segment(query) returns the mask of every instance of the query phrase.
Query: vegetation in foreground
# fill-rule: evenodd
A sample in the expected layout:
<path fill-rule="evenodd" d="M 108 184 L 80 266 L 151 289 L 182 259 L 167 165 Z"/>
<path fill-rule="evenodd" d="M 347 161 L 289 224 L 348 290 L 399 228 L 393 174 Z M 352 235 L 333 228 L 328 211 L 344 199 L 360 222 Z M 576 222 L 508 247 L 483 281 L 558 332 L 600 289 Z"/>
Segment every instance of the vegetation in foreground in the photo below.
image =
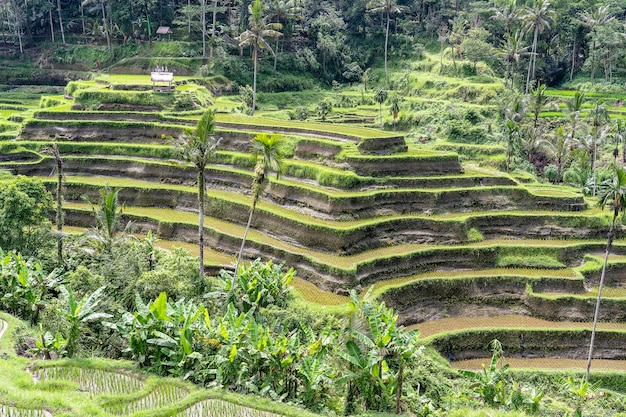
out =
<path fill-rule="evenodd" d="M 94 208 L 94 216 L 109 220 L 97 222 L 98 227 L 81 236 L 67 237 L 64 247 L 65 270 L 52 268 L 57 264 L 55 238 L 49 237 L 36 246 L 39 262 L 26 259 L 14 251 L 3 255 L 0 285 L 2 309 L 45 328 L 40 332 L 5 315 L 12 328 L 6 340 L 34 358 L 95 355 L 132 359 L 136 365 L 153 374 L 178 377 L 206 387 L 219 387 L 243 394 L 253 394 L 300 405 L 320 413 L 355 415 L 372 412 L 403 413 L 422 415 L 471 415 L 484 407 L 499 415 L 561 415 L 578 411 L 611 410 L 621 412 L 623 378 L 593 375 L 608 386 L 601 387 L 572 376 L 560 380 L 555 375 L 532 376 L 509 371 L 498 342 L 494 342 L 492 362 L 480 372 L 457 372 L 420 340 L 416 331 L 408 332 L 398 325 L 395 313 L 366 294 L 362 299 L 352 292 L 348 308 L 337 315 L 315 311 L 293 297 L 287 287 L 296 272 L 274 264 L 257 261 L 242 267 L 234 285 L 232 273 L 224 271 L 217 277 L 199 281 L 196 261 L 182 251 L 165 252 L 156 248 L 150 237 L 137 239 L 124 232 L 114 190 L 110 190 Z M 81 384 L 75 375 L 87 378 L 93 367 L 109 372 L 130 366 L 113 362 L 49 362 L 38 360 L 37 372 L 56 387 L 56 380 Z M 187 399 L 185 395 L 159 391 L 160 380 L 150 379 L 151 388 L 142 404 L 161 405 L 160 394 L 175 404 L 166 413 L 178 412 L 212 394 L 198 394 Z M 20 391 L 32 383 L 23 382 L 10 387 L 1 397 L 4 405 L 24 409 L 57 409 L 64 402 L 48 404 L 38 396 L 26 401 Z M 98 403 L 106 410 L 141 410 L 127 394 Z M 31 378 L 22 371 L 28 360 L 12 357 L 2 365 L 19 380 Z M 38 185 L 36 180 L 17 178 L 10 183 Z M 70 403 L 77 416 L 92 413 Z M 33 228 L 42 232 L 50 227 L 35 220 Z M 132 386 L 137 381 L 116 382 L 112 386 Z M 174 383 L 183 391 L 196 389 Z"/>

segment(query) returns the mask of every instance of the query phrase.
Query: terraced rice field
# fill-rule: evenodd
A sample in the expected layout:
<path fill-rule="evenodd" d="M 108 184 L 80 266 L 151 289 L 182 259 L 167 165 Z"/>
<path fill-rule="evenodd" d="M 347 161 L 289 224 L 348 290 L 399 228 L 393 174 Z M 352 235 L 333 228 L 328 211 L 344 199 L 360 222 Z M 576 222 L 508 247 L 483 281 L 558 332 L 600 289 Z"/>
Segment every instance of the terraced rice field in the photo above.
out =
<path fill-rule="evenodd" d="M 581 372 L 587 365 L 587 360 L 580 360 L 561 358 L 512 358 L 506 357 L 505 362 L 513 369 L 534 369 L 557 370 L 568 370 Z M 622 371 L 626 372 L 626 360 L 607 360 L 597 359 L 592 362 L 593 369 L 599 371 Z M 459 361 L 453 362 L 452 366 L 457 369 L 476 370 L 481 370 L 484 365 L 488 365 L 484 359 L 472 359 L 474 360 Z"/>
<path fill-rule="evenodd" d="M 550 186 L 474 166 L 463 166 L 455 151 L 463 145 L 444 143 L 438 148 L 407 144 L 402 135 L 360 126 L 299 122 L 217 113 L 217 136 L 223 137 L 215 165 L 210 167 L 207 176 L 209 200 L 204 225 L 209 247 L 204 255 L 210 267 L 232 267 L 247 221 L 252 175 L 250 140 L 257 132 L 281 132 L 290 143 L 284 176 L 278 180 L 272 178 L 257 209 L 246 248 L 246 259 L 261 257 L 294 266 L 299 275 L 292 285 L 304 301 L 317 304 L 318 308 L 341 309 L 347 301 L 345 294 L 352 288 L 363 293 L 369 289 L 397 311 L 403 324 L 419 327 L 423 338 L 474 330 L 469 350 L 484 351 L 491 333 L 480 334 L 482 328 L 514 333 L 520 329 L 547 329 L 558 334 L 584 330 L 592 318 L 590 307 L 600 266 L 594 257 L 603 252 L 609 214 L 596 209 L 574 188 Z M 136 221 L 139 235 L 152 231 L 161 237 L 160 247 L 182 246 L 195 255 L 196 221 L 195 171 L 172 161 L 174 154 L 164 135 L 176 135 L 199 119 L 199 112 L 72 110 L 67 105 L 33 113 L 24 122 L 17 141 L 0 142 L 0 148 L 15 152 L 17 144 L 22 146 L 21 158 L 0 163 L 0 169 L 43 178 L 52 190 L 54 181 L 44 178 L 51 172 L 52 160 L 40 154 L 56 135 L 65 159 L 65 216 L 68 230 L 79 231 L 90 226 L 89 207 L 80 201 L 83 194 L 93 199 L 105 184 L 122 188 L 121 199 L 126 203 L 125 216 Z M 607 288 L 608 301 L 601 330 L 618 335 L 624 330 L 626 299 L 616 283 Z M 611 263 L 615 275 L 626 258 L 626 241 L 616 241 Z M 500 146 L 485 146 L 470 151 L 497 156 L 505 152 Z M 108 83 L 135 83 L 131 77 L 111 76 Z M 104 98 L 108 93 L 99 85 L 87 84 L 78 87 L 99 91 Z M 4 109 L 1 117 L 11 117 Z"/>
<path fill-rule="evenodd" d="M 407 326 L 411 329 L 419 329 L 421 337 L 425 338 L 449 332 L 472 329 L 474 330 L 493 329 L 566 329 L 570 330 L 575 329 L 591 330 L 592 326 L 592 322 L 568 322 L 564 321 L 558 322 L 550 321 L 522 315 L 501 315 L 503 316 L 481 317 L 463 317 L 445 318 Z M 598 330 L 607 330 L 626 331 L 626 323 L 620 323 L 602 322 L 598 324 Z"/>

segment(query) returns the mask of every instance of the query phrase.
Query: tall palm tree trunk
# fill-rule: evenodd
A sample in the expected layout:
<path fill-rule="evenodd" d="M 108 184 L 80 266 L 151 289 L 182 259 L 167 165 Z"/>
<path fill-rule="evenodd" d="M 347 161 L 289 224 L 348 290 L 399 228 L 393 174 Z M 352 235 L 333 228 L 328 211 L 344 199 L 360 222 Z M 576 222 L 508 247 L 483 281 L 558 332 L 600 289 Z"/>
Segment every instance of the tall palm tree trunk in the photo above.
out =
<path fill-rule="evenodd" d="M 201 16 L 202 32 L 202 36 L 203 58 L 207 57 L 206 56 L 206 0 L 201 0 Z"/>
<path fill-rule="evenodd" d="M 251 222 L 253 217 L 253 215 L 258 199 L 254 198 L 249 214 L 249 216 L 240 248 L 236 265 L 233 277 L 233 290 L 235 284 L 241 262 L 242 257 L 244 248 L 247 238 L 248 233 L 251 226 Z"/>
<path fill-rule="evenodd" d="M 210 56 L 210 58 L 213 58 L 214 56 L 215 30 L 216 22 L 217 6 L 218 0 L 215 0 L 213 6 L 212 26 L 211 35 Z"/>
<path fill-rule="evenodd" d="M 104 2 L 101 2 L 102 21 L 104 26 L 106 39 L 109 53 L 112 55 L 112 50 L 110 36 L 110 27 L 108 23 L 106 18 L 105 7 Z"/>
<path fill-rule="evenodd" d="M 538 34 L 538 26 L 535 26 L 534 37 L 533 42 L 531 59 L 529 63 L 529 64 L 525 94 L 529 94 L 529 88 L 531 76 L 531 67 L 532 69 L 532 73 L 534 78 L 535 68 L 536 50 L 537 46 Z"/>
<path fill-rule="evenodd" d="M 390 11 L 387 11 L 387 19 L 385 37 L 385 44 L 384 59 L 385 71 L 386 81 L 387 85 L 389 83 L 388 68 L 387 60 L 388 48 L 388 41 L 390 22 Z"/>
<path fill-rule="evenodd" d="M 49 21 L 51 33 L 51 40 L 53 44 L 55 41 L 54 28 L 53 24 L 52 9 L 50 9 L 49 12 Z"/>
<path fill-rule="evenodd" d="M 63 238 L 61 233 L 63 226 L 62 201 L 62 189 L 63 167 L 63 162 L 58 151 L 58 147 L 55 143 L 53 150 L 57 165 L 57 178 L 56 201 L 56 227 L 58 235 L 57 238 L 57 253 L 59 262 L 62 263 L 63 259 Z"/>
<path fill-rule="evenodd" d="M 204 170 L 199 170 L 198 175 L 198 189 L 199 211 L 198 231 L 199 255 L 199 277 L 202 282 L 204 275 L 204 229 L 203 225 L 204 221 L 204 196 L 205 192 L 204 177 Z"/>
<path fill-rule="evenodd" d="M 595 80 L 595 53 L 596 45 L 595 34 L 595 30 L 594 33 L 594 39 L 592 47 L 591 58 L 591 83 L 594 84 Z"/>
<path fill-rule="evenodd" d="M 587 365 L 586 376 L 586 380 L 588 383 L 589 378 L 592 358 L 595 340 L 597 324 L 599 317 L 599 313 L 602 291 L 604 283 L 610 250 L 613 242 L 615 224 L 617 215 L 614 214 L 611 226 L 607 238 L 607 244 L 603 267 L 602 269 L 598 292 L 596 303 L 591 337 Z"/>
<path fill-rule="evenodd" d="M 250 110 L 250 114 L 253 115 L 255 111 L 256 107 L 257 95 L 257 83 L 258 61 L 258 45 L 256 42 L 253 49 L 254 58 L 253 81 L 253 100 L 252 107 Z"/>
<path fill-rule="evenodd" d="M 57 0 L 57 8 L 59 19 L 59 23 L 60 30 L 61 32 L 62 42 L 65 46 L 66 43 L 64 33 L 63 23 L 61 5 L 60 0 Z"/>

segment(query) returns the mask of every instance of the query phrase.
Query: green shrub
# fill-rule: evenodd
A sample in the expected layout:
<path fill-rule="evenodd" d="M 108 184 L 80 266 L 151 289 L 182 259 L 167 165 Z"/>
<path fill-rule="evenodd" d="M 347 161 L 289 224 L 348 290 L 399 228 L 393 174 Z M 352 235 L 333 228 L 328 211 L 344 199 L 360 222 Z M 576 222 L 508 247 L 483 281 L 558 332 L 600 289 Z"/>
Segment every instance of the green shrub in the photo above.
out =
<path fill-rule="evenodd" d="M 480 231 L 475 228 L 471 228 L 468 232 L 468 241 L 471 242 L 479 242 L 484 240 L 484 237 Z"/>
<path fill-rule="evenodd" d="M 485 144 L 489 139 L 483 127 L 479 126 L 473 126 L 466 122 L 455 121 L 453 120 L 448 123 L 446 137 L 450 142 L 474 144 Z"/>
<path fill-rule="evenodd" d="M 39 106 L 41 108 L 46 108 L 58 106 L 62 104 L 63 104 L 63 100 L 45 96 L 41 98 Z"/>

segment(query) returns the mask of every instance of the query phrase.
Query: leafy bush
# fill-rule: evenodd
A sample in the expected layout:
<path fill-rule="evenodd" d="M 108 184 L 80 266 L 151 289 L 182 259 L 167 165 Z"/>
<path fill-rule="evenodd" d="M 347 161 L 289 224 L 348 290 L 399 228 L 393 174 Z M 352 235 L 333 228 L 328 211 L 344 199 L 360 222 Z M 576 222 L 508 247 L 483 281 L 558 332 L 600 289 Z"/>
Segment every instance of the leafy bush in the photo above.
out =
<path fill-rule="evenodd" d="M 64 276 L 56 270 L 49 274 L 44 272 L 40 264 L 25 260 L 19 253 L 9 252 L 0 262 L 0 308 L 24 319 L 28 319 L 34 324 L 58 285 L 62 281 Z"/>
<path fill-rule="evenodd" d="M 468 241 L 471 242 L 479 242 L 484 240 L 484 238 L 481 232 L 475 228 L 471 228 L 468 232 Z"/>
<path fill-rule="evenodd" d="M 41 180 L 20 176 L 3 183 L 0 189 L 0 248 L 7 250 L 13 249 L 24 254 L 35 254 L 44 248 L 43 244 L 45 237 L 49 235 L 50 225 L 48 216 L 52 209 L 52 196 L 46 189 Z"/>
<path fill-rule="evenodd" d="M 295 275 L 295 270 L 291 268 L 285 272 L 282 271 L 284 264 L 276 265 L 271 261 L 263 264 L 260 259 L 256 259 L 247 267 L 243 264 L 237 278 L 237 283 L 233 282 L 232 274 L 222 269 L 216 280 L 216 291 L 209 294 L 210 297 L 219 298 L 228 303 L 233 303 L 238 311 L 245 313 L 271 306 L 286 307 L 289 293 L 289 284 Z"/>
<path fill-rule="evenodd" d="M 483 127 L 470 125 L 466 122 L 452 121 L 448 123 L 446 137 L 450 142 L 476 144 L 485 144 L 489 139 Z"/>

